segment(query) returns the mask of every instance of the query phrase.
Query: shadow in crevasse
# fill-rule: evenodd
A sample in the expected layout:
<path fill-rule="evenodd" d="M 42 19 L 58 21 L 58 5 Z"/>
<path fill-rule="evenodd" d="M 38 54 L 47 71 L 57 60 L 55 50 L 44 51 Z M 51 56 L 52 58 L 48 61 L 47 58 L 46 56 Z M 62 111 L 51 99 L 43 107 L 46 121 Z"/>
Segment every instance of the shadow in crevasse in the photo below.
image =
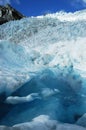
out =
<path fill-rule="evenodd" d="M 11 110 L 13 106 L 11 104 L 7 104 L 4 102 L 6 98 L 6 97 L 5 93 L 1 93 L 3 94 L 0 94 L 0 120 L 4 118 L 2 117 L 6 117 L 5 116 L 10 110 L 10 108 Z"/>

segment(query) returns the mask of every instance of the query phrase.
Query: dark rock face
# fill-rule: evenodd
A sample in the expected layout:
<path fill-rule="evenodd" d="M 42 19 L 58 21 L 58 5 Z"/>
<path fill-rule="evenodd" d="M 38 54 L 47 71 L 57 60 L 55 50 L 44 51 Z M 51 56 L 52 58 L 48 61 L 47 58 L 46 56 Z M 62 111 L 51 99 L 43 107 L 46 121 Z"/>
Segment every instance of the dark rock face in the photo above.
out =
<path fill-rule="evenodd" d="M 23 15 L 12 7 L 8 4 L 5 6 L 1 6 L 0 4 L 0 25 L 9 21 L 14 20 L 18 20 L 24 17 L 24 15 Z"/>

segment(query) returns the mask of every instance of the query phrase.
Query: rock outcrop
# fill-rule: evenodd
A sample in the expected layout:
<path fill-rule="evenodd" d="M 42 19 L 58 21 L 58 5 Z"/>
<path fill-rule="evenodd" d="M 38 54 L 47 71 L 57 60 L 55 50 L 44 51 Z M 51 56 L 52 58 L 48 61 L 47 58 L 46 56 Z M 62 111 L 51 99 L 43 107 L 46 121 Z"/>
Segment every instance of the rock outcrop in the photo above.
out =
<path fill-rule="evenodd" d="M 8 4 L 4 6 L 1 6 L 0 4 L 0 25 L 9 21 L 14 20 L 18 20 L 26 16 L 23 15 L 12 7 L 10 7 L 12 6 Z"/>

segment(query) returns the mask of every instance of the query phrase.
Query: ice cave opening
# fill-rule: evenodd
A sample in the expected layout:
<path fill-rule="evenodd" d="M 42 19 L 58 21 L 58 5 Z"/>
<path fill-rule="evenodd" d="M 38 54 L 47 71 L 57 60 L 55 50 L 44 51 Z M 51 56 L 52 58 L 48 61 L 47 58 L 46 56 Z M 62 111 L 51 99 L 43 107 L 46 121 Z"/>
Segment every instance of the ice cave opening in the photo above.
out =
<path fill-rule="evenodd" d="M 48 69 L 33 77 L 31 80 L 24 84 L 9 96 L 7 98 L 6 95 L 3 93 L 0 97 L 0 125 L 5 125 L 10 126 L 21 123 L 30 121 L 34 118 L 41 115 L 47 115 L 51 118 L 63 123 L 68 123 L 75 124 L 80 117 L 85 113 L 86 113 L 86 106 L 85 102 L 86 98 L 85 96 L 82 96 L 84 91 L 82 91 L 82 84 L 81 80 L 77 80 L 77 78 L 79 79 L 81 78 L 77 76 L 77 74 L 70 76 L 72 74 L 66 75 L 68 76 L 57 75 L 51 70 Z"/>

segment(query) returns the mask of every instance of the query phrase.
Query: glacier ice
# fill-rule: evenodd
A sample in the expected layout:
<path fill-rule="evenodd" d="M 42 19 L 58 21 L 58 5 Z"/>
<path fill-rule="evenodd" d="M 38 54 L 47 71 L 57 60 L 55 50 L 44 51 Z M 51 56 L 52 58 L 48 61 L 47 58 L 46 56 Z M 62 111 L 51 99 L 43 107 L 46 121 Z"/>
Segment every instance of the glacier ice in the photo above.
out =
<path fill-rule="evenodd" d="M 25 129 L 27 130 L 28 128 L 32 130 L 36 129 L 39 130 L 45 129 L 48 130 L 54 129 L 59 130 L 75 129 L 82 130 L 86 129 L 83 124 L 83 122 L 80 124 L 76 123 L 83 119 L 86 109 L 86 16 L 86 10 L 73 13 L 67 13 L 61 12 L 54 14 L 48 14 L 44 16 L 33 17 L 15 21 L 11 21 L 7 23 L 0 26 L 0 107 L 0 125 L 13 126 L 7 129 L 17 129 L 16 127 L 21 130 Z M 1 126 L 3 130 L 7 126 Z M 41 119 L 43 122 L 39 123 Z M 35 118 L 36 120 L 32 120 Z"/>

